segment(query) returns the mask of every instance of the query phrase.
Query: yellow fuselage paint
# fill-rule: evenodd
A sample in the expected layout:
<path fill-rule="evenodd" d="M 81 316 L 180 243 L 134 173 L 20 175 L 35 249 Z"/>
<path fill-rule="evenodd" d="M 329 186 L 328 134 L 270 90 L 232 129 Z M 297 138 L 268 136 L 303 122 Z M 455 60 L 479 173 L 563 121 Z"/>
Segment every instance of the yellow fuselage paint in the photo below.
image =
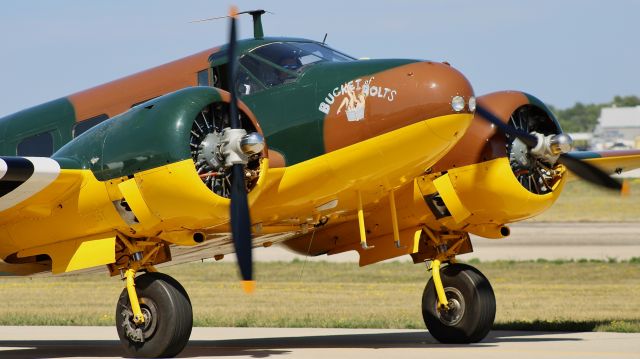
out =
<path fill-rule="evenodd" d="M 450 149 L 462 135 L 474 117 L 469 114 L 459 114 L 433 118 L 381 135 L 286 168 L 280 180 L 265 187 L 252 208 L 251 214 L 254 221 L 268 223 L 297 218 L 302 222 L 314 214 L 327 215 L 355 210 L 358 205 L 358 190 L 365 205 L 376 202 L 385 197 L 390 190 L 413 182 L 414 178 L 421 175 Z M 328 209 L 321 209 L 322 205 L 333 201 L 337 204 Z"/>
<path fill-rule="evenodd" d="M 154 238 L 181 245 L 195 245 L 192 236 L 196 231 L 227 232 L 229 200 L 216 195 L 204 185 L 194 169 L 193 162 L 189 159 L 138 173 L 132 178 L 120 178 L 102 182 L 97 180 L 89 170 L 62 170 L 59 179 L 41 192 L 24 202 L 3 212 L 0 224 L 0 256 L 4 258 L 17 252 L 19 256 L 49 254 L 55 262 L 57 258 L 70 258 L 71 265 L 52 265 L 59 270 L 80 269 L 103 264 L 111 258 L 104 255 L 95 255 L 96 260 L 78 261 L 74 251 L 83 249 L 83 257 L 92 257 L 86 250 L 91 247 L 103 253 L 119 232 L 134 238 Z M 411 183 L 449 150 L 463 134 L 473 118 L 472 114 L 457 114 L 428 119 L 358 143 L 283 169 L 269 169 L 267 158 L 262 161 L 260 180 L 249 195 L 252 222 L 264 225 L 301 224 L 320 215 L 329 215 L 355 209 L 357 202 L 357 193 L 361 192 L 364 205 L 376 202 L 385 197 L 389 190 Z M 336 206 L 318 211 L 318 206 L 336 200 Z M 95 240 L 95 235 L 105 240 L 83 245 L 84 239 Z M 120 204 L 124 199 L 131 213 L 124 212 Z"/>
<path fill-rule="evenodd" d="M 352 250 L 359 251 L 361 266 L 400 256 L 419 252 L 420 234 L 424 226 L 436 231 L 440 230 L 469 232 L 488 238 L 501 238 L 500 229 L 503 225 L 535 216 L 550 207 L 558 197 L 566 179 L 560 179 L 554 184 L 552 193 L 537 195 L 530 192 L 521 185 L 513 174 L 506 157 L 458 168 L 451 169 L 445 174 L 440 173 L 418 176 L 411 182 L 397 188 L 394 195 L 400 206 L 396 207 L 401 248 L 395 245 L 394 225 L 390 215 L 393 211 L 389 198 L 381 198 L 365 207 L 367 242 L 373 249 L 363 250 L 360 245 L 358 219 L 353 210 L 331 220 L 333 227 L 329 230 L 314 233 L 314 242 L 321 253 L 327 251 L 330 255 Z M 436 217 L 425 201 L 425 197 L 436 193 L 439 192 L 452 215 L 440 218 Z M 295 243 L 284 242 L 296 251 Z M 430 257 L 435 258 L 435 249 Z"/>

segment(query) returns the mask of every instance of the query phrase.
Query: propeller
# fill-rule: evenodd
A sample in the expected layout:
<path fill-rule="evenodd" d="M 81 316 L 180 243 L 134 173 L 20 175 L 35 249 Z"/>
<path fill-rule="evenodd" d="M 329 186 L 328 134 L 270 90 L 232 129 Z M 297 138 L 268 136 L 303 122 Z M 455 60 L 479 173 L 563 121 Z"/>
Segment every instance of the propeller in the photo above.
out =
<path fill-rule="evenodd" d="M 554 143 L 552 138 L 551 143 L 547 146 L 554 155 L 558 155 L 557 162 L 565 166 L 580 178 L 599 186 L 615 190 L 622 190 L 622 183 L 595 166 L 572 156 L 565 152 L 569 151 L 561 148 L 563 144 L 559 143 Z M 546 145 L 540 142 L 545 140 L 543 135 L 536 136 L 508 125 L 502 121 L 490 111 L 479 104 L 476 109 L 476 113 L 480 115 L 489 122 L 496 126 L 502 132 L 517 138 L 525 144 L 530 150 L 539 148 L 539 145 Z M 562 134 L 556 136 L 564 136 L 569 137 Z M 558 141 L 563 138 L 557 137 Z"/>
<path fill-rule="evenodd" d="M 255 282 L 253 278 L 252 246 L 251 233 L 251 224 L 244 175 L 244 163 L 234 163 L 232 166 L 232 179 L 230 201 L 230 215 L 232 236 L 242 281 L 243 290 L 248 293 L 253 292 L 255 288 Z M 234 83 L 236 68 L 236 19 L 238 12 L 236 7 L 231 7 L 229 16 L 230 18 L 230 35 L 228 47 L 228 78 L 230 85 Z M 237 97 L 235 86 L 229 86 L 230 97 L 229 110 L 229 118 L 231 130 L 241 130 L 242 128 L 238 114 Z"/>
<path fill-rule="evenodd" d="M 275 13 L 261 9 L 256 9 L 258 10 L 253 10 L 238 12 L 236 11 L 235 15 L 246 14 L 255 15 L 253 14 L 258 14 L 263 15 L 261 14 L 267 13 L 273 15 L 275 15 Z M 189 23 L 194 23 L 203 22 L 228 18 L 229 18 L 233 17 L 230 15 L 225 15 L 227 16 L 222 16 L 207 18 L 189 21 Z"/>

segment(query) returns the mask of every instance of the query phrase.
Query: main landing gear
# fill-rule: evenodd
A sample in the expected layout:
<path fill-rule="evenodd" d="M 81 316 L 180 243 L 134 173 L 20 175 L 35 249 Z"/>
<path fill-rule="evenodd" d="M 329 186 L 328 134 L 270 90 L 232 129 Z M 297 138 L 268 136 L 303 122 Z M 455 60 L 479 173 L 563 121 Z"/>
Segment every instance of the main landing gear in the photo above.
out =
<path fill-rule="evenodd" d="M 156 247 L 143 256 L 144 250 L 138 251 L 134 244 L 125 240 L 133 260 L 123 272 L 126 285 L 119 298 L 116 307 L 116 326 L 119 337 L 127 356 L 152 358 L 161 357 L 172 357 L 180 353 L 186 345 L 191 333 L 193 321 L 191 302 L 184 288 L 173 278 L 165 274 L 156 272 L 150 261 L 160 247 Z M 136 277 L 136 273 L 142 269 L 144 273 Z"/>
<path fill-rule="evenodd" d="M 425 288 L 422 299 L 422 312 L 424 321 L 430 333 L 434 338 L 443 343 L 474 343 L 484 339 L 489 332 L 494 321 L 496 309 L 495 297 L 490 283 L 482 273 L 472 266 L 457 263 L 448 265 L 440 270 L 439 276 L 441 279 L 442 293 L 446 299 L 441 302 L 439 298 L 435 275 L 430 279 Z"/>
<path fill-rule="evenodd" d="M 428 230 L 429 238 L 433 241 L 438 253 L 431 266 L 432 277 L 428 282 L 424 290 L 422 300 L 422 313 L 425 324 L 430 333 L 434 338 L 443 343 L 472 343 L 479 342 L 487 336 L 494 322 L 496 309 L 496 302 L 493 290 L 488 280 L 480 271 L 473 267 L 465 264 L 455 263 L 455 254 L 461 243 L 469 238 L 465 235 L 449 249 L 447 243 Z M 447 266 L 441 267 L 442 262 L 449 262 Z"/>
<path fill-rule="evenodd" d="M 129 295 L 126 288 L 122 292 L 117 303 L 116 314 L 116 323 L 118 335 L 127 355 L 133 357 L 173 357 L 182 351 L 189 339 L 192 327 L 192 308 L 188 295 L 182 286 L 173 278 L 165 274 L 154 272 L 144 274 L 135 278 L 135 288 L 144 322 L 138 324 L 131 306 Z"/>

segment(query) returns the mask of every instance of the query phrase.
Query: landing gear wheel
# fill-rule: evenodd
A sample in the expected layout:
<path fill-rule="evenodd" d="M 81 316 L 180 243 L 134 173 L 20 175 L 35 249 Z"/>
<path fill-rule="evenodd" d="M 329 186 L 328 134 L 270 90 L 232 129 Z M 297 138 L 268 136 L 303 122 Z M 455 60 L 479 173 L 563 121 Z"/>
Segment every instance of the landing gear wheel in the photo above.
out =
<path fill-rule="evenodd" d="M 430 333 L 434 338 L 443 343 L 473 343 L 484 339 L 489 332 L 495 318 L 496 304 L 492 287 L 486 277 L 474 267 L 463 264 L 451 264 L 442 268 L 440 273 L 448 303 L 449 309 L 438 309 L 438 301 L 433 279 L 429 280 L 423 293 L 422 304 L 422 312 L 424 321 Z"/>
<path fill-rule="evenodd" d="M 155 272 L 143 274 L 135 279 L 136 289 L 145 322 L 139 326 L 134 323 L 129 297 L 126 288 L 122 292 L 117 303 L 116 312 L 116 324 L 118 335 L 127 355 L 131 357 L 172 357 L 180 353 L 187 343 L 191 333 L 193 321 L 191 303 L 185 290 L 176 280 L 165 274 Z"/>

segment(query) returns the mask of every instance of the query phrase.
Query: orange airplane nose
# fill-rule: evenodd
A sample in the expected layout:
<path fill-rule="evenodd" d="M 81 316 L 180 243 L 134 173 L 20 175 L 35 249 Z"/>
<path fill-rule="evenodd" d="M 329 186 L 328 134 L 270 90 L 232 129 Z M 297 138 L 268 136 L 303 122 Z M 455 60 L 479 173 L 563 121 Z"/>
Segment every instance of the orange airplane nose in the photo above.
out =
<path fill-rule="evenodd" d="M 416 62 L 353 80 L 341 85 L 332 105 L 325 107 L 326 115 L 324 125 L 325 150 L 329 152 L 421 121 L 440 116 L 473 112 L 475 108 L 474 92 L 471 85 L 464 75 L 446 63 L 428 62 Z M 468 122 L 458 126 L 432 127 L 433 131 L 443 139 L 449 141 L 452 137 L 464 131 L 469 124 Z"/>

